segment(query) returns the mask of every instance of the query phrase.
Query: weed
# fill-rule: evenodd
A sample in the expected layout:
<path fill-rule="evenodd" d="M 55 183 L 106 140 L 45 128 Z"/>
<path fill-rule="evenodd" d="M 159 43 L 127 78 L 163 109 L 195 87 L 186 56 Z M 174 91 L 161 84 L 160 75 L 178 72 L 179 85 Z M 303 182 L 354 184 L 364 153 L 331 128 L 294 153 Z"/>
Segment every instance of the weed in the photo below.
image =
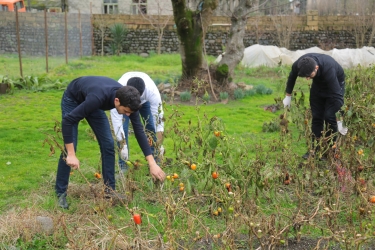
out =
<path fill-rule="evenodd" d="M 181 93 L 180 96 L 180 100 L 183 102 L 189 102 L 191 99 L 191 92 L 187 91 L 185 91 Z"/>

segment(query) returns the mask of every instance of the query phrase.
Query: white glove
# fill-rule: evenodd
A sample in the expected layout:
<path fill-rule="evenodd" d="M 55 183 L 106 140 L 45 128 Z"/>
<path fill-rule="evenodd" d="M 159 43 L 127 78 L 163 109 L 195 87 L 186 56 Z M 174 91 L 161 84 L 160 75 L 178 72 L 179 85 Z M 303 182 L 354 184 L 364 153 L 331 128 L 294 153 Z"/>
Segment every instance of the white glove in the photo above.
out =
<path fill-rule="evenodd" d="M 342 135 L 346 135 L 348 131 L 348 128 L 347 127 L 343 127 L 343 125 L 342 121 L 337 121 L 338 130 Z"/>
<path fill-rule="evenodd" d="M 128 149 L 127 145 L 124 145 L 122 149 L 121 150 L 120 155 L 122 160 L 127 161 L 129 156 L 128 153 Z"/>
<path fill-rule="evenodd" d="M 286 107 L 290 107 L 291 103 L 291 96 L 287 96 L 283 99 L 284 109 Z"/>
<path fill-rule="evenodd" d="M 164 147 L 163 146 L 162 144 L 160 147 L 159 155 L 162 156 L 164 155 L 165 151 Z"/>

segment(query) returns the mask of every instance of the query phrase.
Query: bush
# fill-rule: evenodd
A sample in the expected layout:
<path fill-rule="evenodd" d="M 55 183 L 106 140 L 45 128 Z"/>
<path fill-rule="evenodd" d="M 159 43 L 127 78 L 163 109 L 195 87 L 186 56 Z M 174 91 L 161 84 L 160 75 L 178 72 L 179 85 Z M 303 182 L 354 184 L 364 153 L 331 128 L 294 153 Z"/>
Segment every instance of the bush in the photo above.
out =
<path fill-rule="evenodd" d="M 226 92 L 220 92 L 220 100 L 222 101 L 228 99 L 228 93 Z"/>
<path fill-rule="evenodd" d="M 256 93 L 254 89 L 250 89 L 245 91 L 245 96 L 254 96 Z"/>
<path fill-rule="evenodd" d="M 127 30 L 124 24 L 120 23 L 116 23 L 110 27 L 110 29 L 112 37 L 112 42 L 110 46 L 111 46 L 112 53 L 117 55 L 118 57 L 122 51 L 123 47 L 123 42 L 125 39 L 128 31 Z"/>
<path fill-rule="evenodd" d="M 241 88 L 237 88 L 236 90 L 235 88 L 234 95 L 234 99 L 243 99 L 245 97 L 245 93 Z"/>
<path fill-rule="evenodd" d="M 255 88 L 255 92 L 258 94 L 265 95 L 269 95 L 273 93 L 272 89 L 267 88 L 263 85 L 257 85 Z"/>
<path fill-rule="evenodd" d="M 183 102 L 187 102 L 191 100 L 191 92 L 187 91 L 183 92 L 180 94 L 180 100 Z"/>
<path fill-rule="evenodd" d="M 207 91 L 206 91 L 202 98 L 205 102 L 209 102 L 211 97 L 210 96 Z"/>

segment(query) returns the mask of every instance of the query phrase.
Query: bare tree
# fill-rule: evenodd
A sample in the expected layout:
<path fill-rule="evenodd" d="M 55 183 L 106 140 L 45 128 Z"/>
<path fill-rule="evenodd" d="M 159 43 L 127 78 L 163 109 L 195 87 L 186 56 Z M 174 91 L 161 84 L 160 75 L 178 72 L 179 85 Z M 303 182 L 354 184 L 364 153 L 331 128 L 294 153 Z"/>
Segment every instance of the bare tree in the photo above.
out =
<path fill-rule="evenodd" d="M 144 13 L 145 12 L 140 9 L 139 11 L 144 19 L 148 21 L 151 25 L 157 32 L 158 36 L 158 40 L 157 53 L 161 55 L 161 45 L 165 27 L 167 26 L 172 16 L 168 15 L 162 15 L 162 11 L 163 9 L 161 4 L 161 0 L 155 0 L 154 3 L 157 7 L 157 15 L 148 15 Z M 140 5 L 141 0 L 139 0 L 138 5 L 139 7 Z"/>
<path fill-rule="evenodd" d="M 281 15 L 271 16 L 276 32 L 276 39 L 278 42 L 278 46 L 280 47 L 284 47 L 288 49 L 289 49 L 291 36 L 293 31 L 293 25 L 295 22 L 295 17 L 294 13 L 289 14 L 291 15 Z"/>
<path fill-rule="evenodd" d="M 247 24 L 247 16 L 252 6 L 253 0 L 240 0 L 238 6 L 234 10 L 231 17 L 231 26 L 227 41 L 225 53 L 220 61 L 216 70 L 216 77 L 218 81 L 224 83 L 228 78 L 232 76 L 235 68 L 242 59 L 244 55 L 244 45 L 243 40 L 245 33 L 245 28 Z"/>
<path fill-rule="evenodd" d="M 106 35 L 106 30 L 107 30 L 110 23 L 108 19 L 103 17 L 103 15 L 96 15 L 96 17 L 93 23 L 94 27 L 95 27 L 99 30 L 99 34 L 101 42 L 101 56 L 104 56 L 104 42 Z"/>

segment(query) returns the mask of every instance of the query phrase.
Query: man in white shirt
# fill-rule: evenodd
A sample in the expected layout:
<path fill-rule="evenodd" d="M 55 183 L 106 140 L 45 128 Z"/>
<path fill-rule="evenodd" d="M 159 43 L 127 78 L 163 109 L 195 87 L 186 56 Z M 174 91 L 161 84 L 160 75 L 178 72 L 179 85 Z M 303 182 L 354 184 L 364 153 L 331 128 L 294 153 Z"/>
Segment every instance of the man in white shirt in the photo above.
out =
<path fill-rule="evenodd" d="M 160 160 L 158 156 L 164 154 L 164 149 L 162 145 L 164 128 L 163 113 L 161 96 L 157 87 L 153 80 L 145 73 L 141 72 L 127 72 L 117 81 L 124 86 L 134 86 L 140 93 L 142 107 L 138 110 L 145 125 L 146 133 L 152 141 L 151 150 L 156 161 Z M 127 167 L 125 162 L 129 157 L 128 133 L 129 121 L 129 117 L 119 114 L 116 109 L 111 109 L 111 116 L 113 127 L 120 149 L 119 165 L 122 171 L 126 171 Z"/>

